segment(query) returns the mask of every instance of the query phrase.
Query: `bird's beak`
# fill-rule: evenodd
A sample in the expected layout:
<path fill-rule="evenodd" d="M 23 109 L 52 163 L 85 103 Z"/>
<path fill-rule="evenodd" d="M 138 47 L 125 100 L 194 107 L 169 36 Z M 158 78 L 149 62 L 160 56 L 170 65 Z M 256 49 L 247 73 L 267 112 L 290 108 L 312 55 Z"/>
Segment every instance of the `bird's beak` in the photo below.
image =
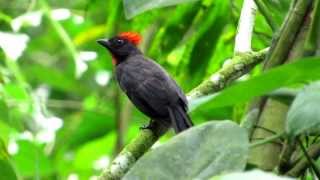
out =
<path fill-rule="evenodd" d="M 107 48 L 109 47 L 110 43 L 108 39 L 100 39 L 96 41 L 98 42 L 96 43 L 98 43 L 103 46 Z"/>

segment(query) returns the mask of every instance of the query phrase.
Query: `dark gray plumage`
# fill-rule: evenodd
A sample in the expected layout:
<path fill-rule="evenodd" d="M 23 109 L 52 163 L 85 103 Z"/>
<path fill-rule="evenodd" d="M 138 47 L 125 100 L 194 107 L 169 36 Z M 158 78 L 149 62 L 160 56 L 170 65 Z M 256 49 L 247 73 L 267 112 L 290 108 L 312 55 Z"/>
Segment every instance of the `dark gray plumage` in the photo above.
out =
<path fill-rule="evenodd" d="M 192 126 L 192 123 L 187 113 L 187 101 L 185 95 L 177 84 L 160 65 L 149 59 L 145 58 L 141 52 L 137 49 L 135 45 L 126 40 L 119 37 L 115 37 L 110 40 L 105 40 L 105 42 L 98 42 L 109 50 L 117 61 L 116 68 L 116 78 L 121 88 L 136 107 L 142 112 L 151 118 L 159 122 L 172 125 L 176 133 L 178 133 Z"/>

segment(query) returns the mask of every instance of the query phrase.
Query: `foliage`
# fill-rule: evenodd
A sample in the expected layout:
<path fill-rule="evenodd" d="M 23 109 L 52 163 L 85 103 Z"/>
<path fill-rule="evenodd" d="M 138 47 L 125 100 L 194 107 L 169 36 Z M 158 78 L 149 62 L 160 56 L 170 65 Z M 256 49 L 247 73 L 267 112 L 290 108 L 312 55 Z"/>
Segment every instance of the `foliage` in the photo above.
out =
<path fill-rule="evenodd" d="M 120 91 L 114 79 L 111 56 L 95 42 L 98 38 L 111 36 L 122 31 L 136 31 L 142 34 L 144 38 L 141 48 L 143 52 L 163 66 L 187 93 L 228 63 L 228 59 L 234 56 L 234 40 L 237 33 L 238 21 L 244 0 L 231 1 L 219 0 L 126 0 L 91 1 L 87 0 L 66 1 L 58 0 L 6 1 L 0 0 L 0 179 L 95 179 L 121 149 L 137 135 L 141 126 L 150 120 L 132 106 Z M 263 176 L 269 179 L 281 179 L 275 175 L 271 175 L 258 171 L 224 174 L 228 172 L 248 170 L 247 158 L 250 154 L 247 135 L 244 129 L 236 125 L 251 114 L 246 111 L 253 98 L 268 95 L 279 88 L 288 87 L 297 91 L 298 95 L 279 94 L 290 98 L 285 103 L 291 107 L 287 115 L 286 134 L 280 137 L 292 141 L 296 138 L 307 137 L 303 144 L 313 146 L 319 144 L 317 134 L 319 123 L 319 81 L 319 66 L 320 38 L 319 15 L 320 4 L 318 0 L 313 2 L 314 10 L 310 30 L 307 34 L 302 56 L 298 62 L 278 67 L 263 73 L 263 66 L 258 66 L 227 89 L 207 97 L 199 102 L 190 115 L 196 127 L 175 137 L 171 131 L 160 139 L 160 147 L 153 149 L 139 160 L 125 177 L 128 179 L 154 176 L 161 179 L 161 173 L 168 178 L 178 175 L 182 179 L 188 177 L 197 178 L 229 179 L 234 177 Z M 259 4 L 254 27 L 252 43 L 252 50 L 257 51 L 269 47 L 274 42 L 290 8 L 298 0 L 257 0 Z M 304 171 L 299 176 L 312 176 L 314 172 Z M 291 157 L 300 162 L 303 158 Z M 184 161 L 187 156 L 191 157 L 190 161 Z M 160 162 L 154 166 L 154 161 Z M 218 121 L 227 119 L 231 121 Z"/>
<path fill-rule="evenodd" d="M 295 136 L 296 135 L 304 133 L 308 133 L 315 132 L 315 133 L 319 131 L 320 123 L 319 115 L 318 114 L 320 111 L 318 104 L 320 100 L 320 93 L 319 95 L 320 88 L 320 84 L 319 82 L 315 82 L 310 85 L 305 87 L 303 91 L 299 93 L 293 102 L 291 107 L 288 113 L 287 128 L 288 134 Z"/>
<path fill-rule="evenodd" d="M 229 121 L 214 122 L 213 121 L 196 127 L 184 133 L 179 134 L 163 145 L 154 149 L 153 151 L 148 153 L 140 159 L 136 165 L 124 176 L 124 179 L 207 179 L 215 175 L 228 172 L 244 170 L 249 148 L 248 138 L 245 130 L 234 123 Z M 229 144 L 223 144 L 223 142 L 229 142 Z M 212 147 L 216 147 L 213 150 Z"/>

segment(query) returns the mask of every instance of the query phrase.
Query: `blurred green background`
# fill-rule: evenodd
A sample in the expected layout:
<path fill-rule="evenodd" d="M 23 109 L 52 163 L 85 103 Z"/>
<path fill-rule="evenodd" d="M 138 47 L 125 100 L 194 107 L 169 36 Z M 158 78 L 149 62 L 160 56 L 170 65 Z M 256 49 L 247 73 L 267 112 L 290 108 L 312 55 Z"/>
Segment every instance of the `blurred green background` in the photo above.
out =
<path fill-rule="evenodd" d="M 143 42 L 140 47 L 144 53 L 162 65 L 175 79 L 186 93 L 222 66 L 225 60 L 233 56 L 233 47 L 242 0 L 205 0 L 154 9 L 144 12 L 130 19 L 126 19 L 123 2 L 119 0 L 37 0 L 0 0 L 0 125 L 1 153 L 0 163 L 10 155 L 12 165 L 18 176 L 24 179 L 95 179 L 100 172 L 121 149 L 128 142 L 138 133 L 140 127 L 148 122 L 148 118 L 136 110 L 119 89 L 114 79 L 111 57 L 105 50 L 96 43 L 97 39 L 111 36 L 123 31 L 137 31 L 143 36 Z M 239 104 L 232 107 L 213 109 L 208 105 L 191 113 L 192 121 L 197 124 L 210 120 L 231 119 L 239 123 L 245 109 L 245 104 Z M 269 46 L 272 36 L 272 30 L 258 11 L 253 38 L 253 50 L 259 50 Z M 281 23 L 283 18 L 289 7 L 289 0 L 270 1 L 269 6 L 273 8 L 272 15 L 278 27 Z M 127 8 L 136 5 L 138 1 L 125 1 Z M 140 12 L 127 9 L 127 18 Z M 174 133 L 170 132 L 163 137 L 160 142 L 166 141 Z M 259 73 L 259 66 L 252 73 Z"/>

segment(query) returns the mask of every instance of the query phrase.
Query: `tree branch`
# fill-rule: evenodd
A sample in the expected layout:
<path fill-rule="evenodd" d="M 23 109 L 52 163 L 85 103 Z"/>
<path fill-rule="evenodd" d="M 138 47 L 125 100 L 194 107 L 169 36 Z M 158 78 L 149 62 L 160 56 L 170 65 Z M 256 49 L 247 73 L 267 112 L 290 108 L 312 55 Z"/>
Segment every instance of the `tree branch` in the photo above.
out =
<path fill-rule="evenodd" d="M 262 145 L 273 142 L 273 141 L 282 137 L 286 134 L 284 133 L 280 133 L 275 135 L 274 135 L 264 139 L 260 141 L 258 141 L 254 143 L 250 144 L 250 148 L 252 148 Z"/>
<path fill-rule="evenodd" d="M 304 19 L 308 14 L 308 10 L 311 6 L 313 1 L 309 0 L 297 0 L 297 1 L 293 7 L 289 12 L 283 24 L 282 24 L 280 32 L 278 36 L 274 39 L 264 67 L 264 69 L 269 69 L 275 66 L 282 64 L 288 57 L 290 51 L 296 39 L 296 37 L 299 32 L 304 21 Z"/>
<path fill-rule="evenodd" d="M 195 99 L 218 91 L 222 89 L 227 85 L 233 80 L 240 77 L 245 74 L 249 71 L 264 59 L 266 54 L 268 50 L 265 49 L 258 52 L 251 52 L 242 54 L 234 57 L 231 63 L 224 66 L 217 72 L 212 75 L 209 79 L 203 82 L 189 93 L 188 92 L 187 98 L 189 102 Z M 169 129 L 166 127 L 164 127 L 156 123 L 153 130 L 147 129 L 141 130 L 137 137 L 131 141 L 113 161 L 109 167 L 104 170 L 99 178 L 100 180 L 113 179 L 120 179 L 140 157 L 157 141 L 159 137 L 165 133 Z"/>

